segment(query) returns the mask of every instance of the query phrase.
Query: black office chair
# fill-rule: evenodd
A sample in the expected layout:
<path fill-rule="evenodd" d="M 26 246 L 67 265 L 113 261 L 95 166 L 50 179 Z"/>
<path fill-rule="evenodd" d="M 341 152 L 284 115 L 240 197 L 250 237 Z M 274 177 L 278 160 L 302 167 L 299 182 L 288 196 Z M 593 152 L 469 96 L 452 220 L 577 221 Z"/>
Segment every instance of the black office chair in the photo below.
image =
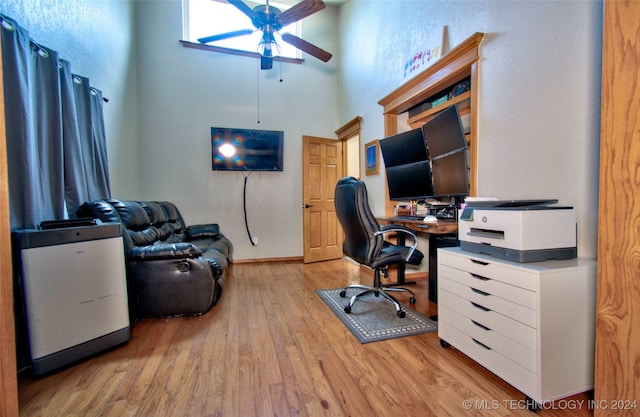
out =
<path fill-rule="evenodd" d="M 354 304 L 360 297 L 373 293 L 377 296 L 382 296 L 393 303 L 400 318 L 405 317 L 405 313 L 402 309 L 400 303 L 388 292 L 406 292 L 410 294 L 410 303 L 415 304 L 415 295 L 410 289 L 389 285 L 382 286 L 380 275 L 382 269 L 386 270 L 389 265 L 405 263 L 416 265 L 420 264 L 424 256 L 416 247 L 418 242 L 415 233 L 410 229 L 400 225 L 390 225 L 380 226 L 370 210 L 365 183 L 352 177 L 347 177 L 339 180 L 336 186 L 334 202 L 337 216 L 345 234 L 343 249 L 344 254 L 359 263 L 374 269 L 374 281 L 372 286 L 350 285 L 344 288 L 340 293 L 340 297 L 345 297 L 348 289 L 360 289 L 365 290 L 351 297 L 349 304 L 344 307 L 345 313 L 350 313 Z M 398 246 L 386 241 L 383 236 L 388 233 L 403 233 L 412 237 L 414 243 L 410 246 Z"/>

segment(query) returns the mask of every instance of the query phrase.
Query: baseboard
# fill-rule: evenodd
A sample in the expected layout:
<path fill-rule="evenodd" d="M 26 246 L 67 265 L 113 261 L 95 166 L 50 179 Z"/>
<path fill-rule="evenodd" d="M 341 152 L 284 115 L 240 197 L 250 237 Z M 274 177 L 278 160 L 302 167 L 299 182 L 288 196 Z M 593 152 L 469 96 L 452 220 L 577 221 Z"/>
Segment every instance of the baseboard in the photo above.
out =
<path fill-rule="evenodd" d="M 238 260 L 234 259 L 231 264 L 236 264 L 259 263 L 263 263 L 286 262 L 303 262 L 304 258 L 302 257 L 279 257 L 275 258 L 264 258 L 242 259 Z"/>

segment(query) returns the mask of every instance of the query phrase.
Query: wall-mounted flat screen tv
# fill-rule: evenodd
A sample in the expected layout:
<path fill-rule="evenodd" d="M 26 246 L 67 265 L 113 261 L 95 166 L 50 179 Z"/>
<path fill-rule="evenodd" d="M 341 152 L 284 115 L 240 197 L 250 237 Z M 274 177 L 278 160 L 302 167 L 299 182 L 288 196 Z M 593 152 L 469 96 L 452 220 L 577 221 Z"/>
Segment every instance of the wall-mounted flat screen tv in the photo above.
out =
<path fill-rule="evenodd" d="M 211 127 L 212 160 L 212 170 L 233 171 L 283 171 L 284 131 L 256 130 L 235 128 Z"/>

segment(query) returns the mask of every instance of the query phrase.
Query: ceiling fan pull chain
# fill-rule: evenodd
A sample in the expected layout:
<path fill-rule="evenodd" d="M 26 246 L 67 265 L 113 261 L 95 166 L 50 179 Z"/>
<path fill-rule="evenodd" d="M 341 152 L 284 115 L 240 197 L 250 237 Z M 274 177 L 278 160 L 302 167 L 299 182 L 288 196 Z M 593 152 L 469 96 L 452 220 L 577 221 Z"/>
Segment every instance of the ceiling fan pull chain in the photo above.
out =
<path fill-rule="evenodd" d="M 260 124 L 260 68 L 259 61 L 257 61 L 256 74 L 257 72 L 257 124 Z"/>
<path fill-rule="evenodd" d="M 282 73 L 282 60 L 279 60 L 279 67 L 280 73 L 280 77 L 279 81 L 282 83 L 283 82 Z"/>

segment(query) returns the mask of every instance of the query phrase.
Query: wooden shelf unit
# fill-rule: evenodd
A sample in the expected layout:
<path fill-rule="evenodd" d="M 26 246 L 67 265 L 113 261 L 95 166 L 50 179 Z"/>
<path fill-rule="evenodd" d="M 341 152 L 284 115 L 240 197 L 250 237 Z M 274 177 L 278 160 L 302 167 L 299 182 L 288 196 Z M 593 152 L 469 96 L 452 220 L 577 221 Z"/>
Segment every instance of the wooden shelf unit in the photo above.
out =
<path fill-rule="evenodd" d="M 419 104 L 442 92 L 452 88 L 462 80 L 469 78 L 471 83 L 470 90 L 443 103 L 409 118 L 408 123 L 412 129 L 421 126 L 441 111 L 453 104 L 458 104 L 461 114 L 470 114 L 470 131 L 467 137 L 469 152 L 470 178 L 470 196 L 477 195 L 477 114 L 479 46 L 485 34 L 477 32 L 458 45 L 429 67 L 377 102 L 383 106 L 384 123 L 385 129 L 383 136 L 387 137 L 398 133 L 398 116 Z M 385 211 L 386 215 L 393 215 L 393 204 L 389 199 L 387 194 Z"/>

